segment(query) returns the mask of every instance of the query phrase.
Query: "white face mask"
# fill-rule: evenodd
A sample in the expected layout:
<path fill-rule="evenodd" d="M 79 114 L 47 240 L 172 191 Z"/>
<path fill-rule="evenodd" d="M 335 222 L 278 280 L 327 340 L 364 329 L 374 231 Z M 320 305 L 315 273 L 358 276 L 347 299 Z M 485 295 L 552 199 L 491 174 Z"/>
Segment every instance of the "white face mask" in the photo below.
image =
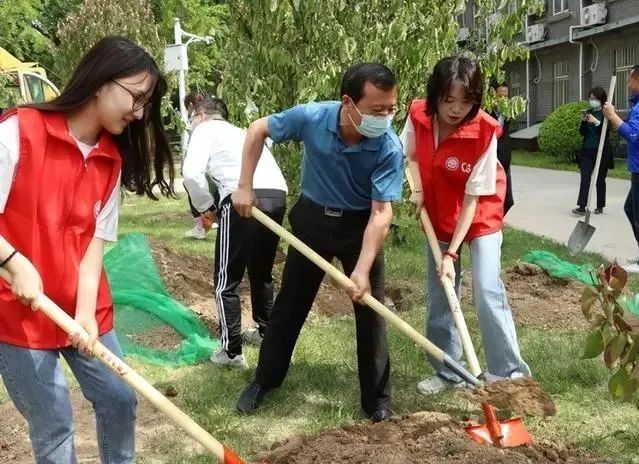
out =
<path fill-rule="evenodd" d="M 394 117 L 394 112 L 386 116 L 379 116 L 364 114 L 362 114 L 353 101 L 353 105 L 360 115 L 362 119 L 360 126 L 355 124 L 349 114 L 349 118 L 358 132 L 362 135 L 369 138 L 374 138 L 379 137 L 385 133 L 391 126 L 392 121 Z"/>
<path fill-rule="evenodd" d="M 597 110 L 601 108 L 601 102 L 597 99 L 591 99 L 590 98 L 589 103 L 592 109 Z"/>

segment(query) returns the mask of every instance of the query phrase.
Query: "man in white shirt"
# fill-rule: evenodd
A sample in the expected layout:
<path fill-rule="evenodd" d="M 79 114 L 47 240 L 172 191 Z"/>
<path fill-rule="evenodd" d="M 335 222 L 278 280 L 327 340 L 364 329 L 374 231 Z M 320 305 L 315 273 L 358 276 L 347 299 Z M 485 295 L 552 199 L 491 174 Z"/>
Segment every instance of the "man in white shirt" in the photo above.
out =
<path fill-rule="evenodd" d="M 193 205 L 205 218 L 213 219 L 209 210 L 215 201 L 210 192 L 207 177 L 215 183 L 219 193 L 219 225 L 216 244 L 214 277 L 216 301 L 220 324 L 221 349 L 210 358 L 216 364 L 243 368 L 247 367 L 242 351 L 242 342 L 260 342 L 265 330 L 273 304 L 273 284 L 272 269 L 279 240 L 277 236 L 254 219 L 241 217 L 232 206 L 231 195 L 237 189 L 242 163 L 242 152 L 246 135 L 245 130 L 228 123 L 228 110 L 223 101 L 214 97 L 209 97 L 197 104 L 192 117 L 193 130 L 183 167 L 184 185 L 189 194 Z M 279 224 L 283 223 L 286 207 L 287 184 L 270 150 L 265 146 L 254 176 L 254 182 L 259 208 Z M 246 270 L 249 276 L 253 319 L 258 326 L 257 330 L 241 334 L 241 309 L 238 288 Z"/>

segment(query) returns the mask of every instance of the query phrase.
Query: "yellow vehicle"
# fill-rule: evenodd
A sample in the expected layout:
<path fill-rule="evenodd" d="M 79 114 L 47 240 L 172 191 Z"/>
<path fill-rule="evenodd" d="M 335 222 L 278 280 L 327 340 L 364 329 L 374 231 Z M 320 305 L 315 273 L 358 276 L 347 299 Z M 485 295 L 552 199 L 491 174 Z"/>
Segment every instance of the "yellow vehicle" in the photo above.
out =
<path fill-rule="evenodd" d="M 9 100 L 12 104 L 19 103 L 39 103 L 50 100 L 60 94 L 59 90 L 52 82 L 47 79 L 46 71 L 36 63 L 24 62 L 21 61 L 0 46 L 0 77 L 7 77 L 7 87 L 0 90 L 2 92 L 9 92 Z"/>

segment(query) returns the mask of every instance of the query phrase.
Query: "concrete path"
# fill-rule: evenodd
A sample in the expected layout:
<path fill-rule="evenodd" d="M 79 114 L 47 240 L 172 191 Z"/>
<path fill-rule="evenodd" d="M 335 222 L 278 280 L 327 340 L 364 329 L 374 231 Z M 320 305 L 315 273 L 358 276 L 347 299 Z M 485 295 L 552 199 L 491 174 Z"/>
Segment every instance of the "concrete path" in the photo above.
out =
<path fill-rule="evenodd" d="M 580 178 L 579 173 L 513 166 L 512 171 L 515 205 L 508 214 L 507 223 L 513 227 L 544 236 L 565 244 L 580 218 L 571 214 L 571 210 L 576 207 Z M 617 259 L 621 264 L 625 264 L 627 259 L 638 255 L 639 251 L 623 209 L 624 204 L 629 188 L 629 181 L 607 178 L 607 205 L 602 215 L 591 215 L 591 224 L 597 228 L 585 251 L 597 252 L 612 260 Z M 594 193 L 591 203 L 593 210 L 597 200 Z"/>

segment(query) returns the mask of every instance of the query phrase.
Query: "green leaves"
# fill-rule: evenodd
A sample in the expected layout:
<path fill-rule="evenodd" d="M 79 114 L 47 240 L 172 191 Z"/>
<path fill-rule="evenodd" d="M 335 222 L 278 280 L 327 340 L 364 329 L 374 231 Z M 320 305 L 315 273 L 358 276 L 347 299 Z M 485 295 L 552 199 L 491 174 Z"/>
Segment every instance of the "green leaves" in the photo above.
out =
<path fill-rule="evenodd" d="M 582 294 L 581 303 L 582 312 L 586 318 L 586 319 L 590 321 L 592 317 L 592 313 L 594 309 L 594 303 L 599 299 L 599 294 L 594 288 L 590 287 L 585 287 Z"/>
<path fill-rule="evenodd" d="M 627 272 L 615 264 L 604 267 L 600 267 L 596 273 L 597 282 L 595 287 L 586 287 L 583 292 L 581 302 L 583 315 L 591 322 L 593 331 L 585 338 L 583 360 L 598 357 L 603 351 L 603 360 L 607 368 L 613 372 L 608 384 L 609 393 L 614 398 L 619 398 L 625 401 L 631 401 L 639 389 L 639 334 L 634 332 L 633 326 L 624 316 L 625 309 L 636 300 L 635 296 L 623 294 L 627 281 Z"/>
<path fill-rule="evenodd" d="M 581 359 L 589 359 L 594 358 L 598 356 L 603 352 L 604 348 L 604 343 L 603 336 L 601 330 L 597 329 L 590 333 L 587 337 L 584 346 L 584 352 Z"/>

